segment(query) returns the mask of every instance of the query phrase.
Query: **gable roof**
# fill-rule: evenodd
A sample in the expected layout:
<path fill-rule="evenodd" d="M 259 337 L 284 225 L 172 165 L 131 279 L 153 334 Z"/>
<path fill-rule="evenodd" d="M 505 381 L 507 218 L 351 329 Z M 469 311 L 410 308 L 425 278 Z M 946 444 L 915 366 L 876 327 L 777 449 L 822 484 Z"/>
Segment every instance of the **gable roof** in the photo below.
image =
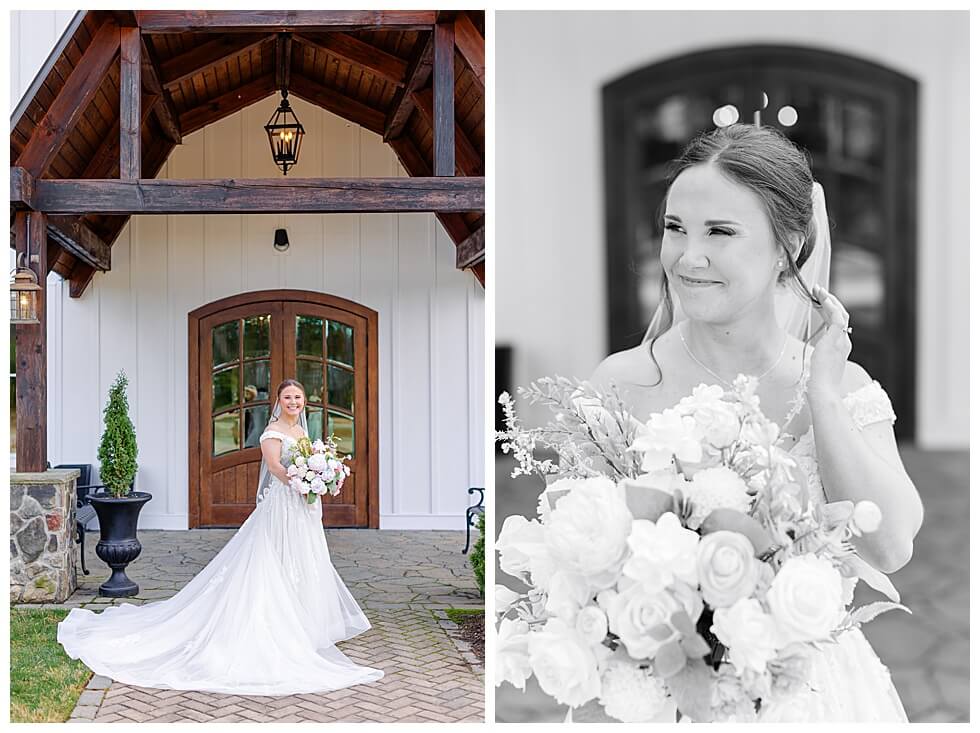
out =
<path fill-rule="evenodd" d="M 358 19 L 340 28 L 299 23 L 317 16 L 319 11 L 246 11 L 231 14 L 208 11 L 95 11 L 79 11 L 11 116 L 11 166 L 35 162 L 37 178 L 114 178 L 119 176 L 120 53 L 108 40 L 120 25 L 142 26 L 142 177 L 155 177 L 181 138 L 276 93 L 284 79 L 290 93 L 383 136 L 411 176 L 431 176 L 433 148 L 432 23 L 453 21 L 457 39 L 454 56 L 456 175 L 481 177 L 484 173 L 484 93 L 482 55 L 484 19 L 482 11 L 348 11 Z M 482 227 L 483 212 L 437 215 L 454 242 L 460 246 Z M 117 238 L 128 216 L 83 216 L 81 225 L 109 245 Z M 69 279 L 81 261 L 52 238 L 49 242 L 49 267 Z M 51 117 L 68 128 L 56 149 L 44 148 L 44 135 L 57 139 Z M 239 17 L 240 27 L 219 30 L 211 22 L 219 15 Z M 75 74 L 99 74 L 100 81 L 81 93 Z M 64 109 L 61 120 L 51 109 Z M 476 273 L 482 283 L 482 261 Z M 283 26 L 292 19 L 296 27 Z"/>

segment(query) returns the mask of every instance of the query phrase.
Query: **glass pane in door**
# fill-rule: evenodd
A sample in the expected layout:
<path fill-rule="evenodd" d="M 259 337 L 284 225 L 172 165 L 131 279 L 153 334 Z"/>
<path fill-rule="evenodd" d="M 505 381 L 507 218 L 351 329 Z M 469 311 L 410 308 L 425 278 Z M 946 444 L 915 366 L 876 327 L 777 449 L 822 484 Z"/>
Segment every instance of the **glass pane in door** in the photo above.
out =
<path fill-rule="evenodd" d="M 212 368 L 214 368 L 237 361 L 239 357 L 239 321 L 235 320 L 218 326 L 212 329 Z"/>
<path fill-rule="evenodd" d="M 268 357 L 270 353 L 270 333 L 271 315 L 260 315 L 245 319 L 243 328 L 244 336 L 244 358 Z"/>
<path fill-rule="evenodd" d="M 233 412 L 223 414 L 213 418 L 213 432 L 212 436 L 213 454 L 216 456 L 235 451 L 240 448 L 240 416 L 237 410 Z"/>
<path fill-rule="evenodd" d="M 239 397 L 239 366 L 217 371 L 212 377 L 212 411 L 219 411 L 237 404 Z"/>
<path fill-rule="evenodd" d="M 354 421 L 351 417 L 332 411 L 328 411 L 328 434 L 333 435 L 337 442 L 338 448 L 338 452 L 343 455 L 354 455 Z"/>
<path fill-rule="evenodd" d="M 354 400 L 354 373 L 341 367 L 329 365 L 327 369 L 328 373 L 328 402 L 333 405 L 353 412 Z"/>
<path fill-rule="evenodd" d="M 314 356 L 323 358 L 323 343 L 324 337 L 323 330 L 324 320 L 310 316 L 298 316 L 296 320 L 296 356 Z"/>
<path fill-rule="evenodd" d="M 330 360 L 337 361 L 352 367 L 354 366 L 353 328 L 346 324 L 333 321 L 328 321 L 327 355 Z"/>

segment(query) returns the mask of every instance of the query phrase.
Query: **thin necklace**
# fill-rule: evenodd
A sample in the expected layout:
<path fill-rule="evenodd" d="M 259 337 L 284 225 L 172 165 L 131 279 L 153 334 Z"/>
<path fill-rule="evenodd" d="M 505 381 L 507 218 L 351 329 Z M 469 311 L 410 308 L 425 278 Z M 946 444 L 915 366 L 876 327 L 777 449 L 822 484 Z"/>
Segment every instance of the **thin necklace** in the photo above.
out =
<path fill-rule="evenodd" d="M 695 362 L 703 369 L 717 380 L 730 387 L 734 387 L 732 383 L 724 379 L 706 365 L 696 357 L 688 345 L 684 337 L 682 327 L 678 331 L 681 341 L 687 353 L 691 358 Z M 773 364 L 755 379 L 760 381 L 773 371 L 783 358 L 788 341 L 788 330 L 785 335 L 783 344 L 779 355 Z"/>

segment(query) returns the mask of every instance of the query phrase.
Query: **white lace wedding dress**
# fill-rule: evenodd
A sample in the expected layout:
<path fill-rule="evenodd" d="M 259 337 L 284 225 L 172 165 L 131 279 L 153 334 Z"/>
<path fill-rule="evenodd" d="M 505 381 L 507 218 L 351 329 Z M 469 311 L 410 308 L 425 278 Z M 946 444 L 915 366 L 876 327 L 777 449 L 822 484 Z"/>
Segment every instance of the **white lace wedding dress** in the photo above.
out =
<path fill-rule="evenodd" d="M 95 672 L 123 683 L 146 687 L 257 695 L 282 695 L 330 691 L 381 679 L 383 671 L 355 664 L 333 645 L 370 629 L 368 621 L 332 565 L 321 521 L 321 500 L 312 505 L 273 477 L 265 497 L 236 533 L 206 567 L 172 598 L 140 606 L 131 604 L 108 608 L 100 614 L 76 608 L 59 624 L 57 638 L 70 657 L 80 659 Z M 261 437 L 281 439 L 283 457 L 293 438 L 268 429 Z"/>
<path fill-rule="evenodd" d="M 828 645 L 825 650 L 813 653 L 808 688 L 764 712 L 760 720 L 764 722 L 908 722 L 907 716 L 888 671 L 859 629 L 842 634 L 837 644 Z M 886 420 L 894 423 L 895 415 L 887 392 L 875 381 L 847 395 L 844 403 L 856 425 L 861 429 L 870 424 Z M 819 501 L 826 500 L 820 476 L 812 425 L 789 452 L 807 476 L 810 496 Z"/>

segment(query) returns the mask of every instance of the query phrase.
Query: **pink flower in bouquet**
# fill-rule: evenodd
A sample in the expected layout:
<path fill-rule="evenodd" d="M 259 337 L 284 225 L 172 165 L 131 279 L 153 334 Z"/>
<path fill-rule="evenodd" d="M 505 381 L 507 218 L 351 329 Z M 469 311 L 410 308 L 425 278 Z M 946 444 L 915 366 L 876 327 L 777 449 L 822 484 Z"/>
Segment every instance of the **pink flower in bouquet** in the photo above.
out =
<path fill-rule="evenodd" d="M 812 554 L 789 558 L 783 565 L 772 583 L 766 595 L 768 605 L 782 638 L 780 646 L 796 641 L 811 641 L 828 638 L 843 616 L 843 592 L 840 574 L 831 561 Z"/>
<path fill-rule="evenodd" d="M 697 573 L 705 602 L 715 609 L 728 607 L 751 595 L 757 585 L 760 575 L 761 562 L 755 558 L 755 550 L 749 539 L 737 532 L 723 530 L 711 533 L 703 537 L 697 551 Z"/>

